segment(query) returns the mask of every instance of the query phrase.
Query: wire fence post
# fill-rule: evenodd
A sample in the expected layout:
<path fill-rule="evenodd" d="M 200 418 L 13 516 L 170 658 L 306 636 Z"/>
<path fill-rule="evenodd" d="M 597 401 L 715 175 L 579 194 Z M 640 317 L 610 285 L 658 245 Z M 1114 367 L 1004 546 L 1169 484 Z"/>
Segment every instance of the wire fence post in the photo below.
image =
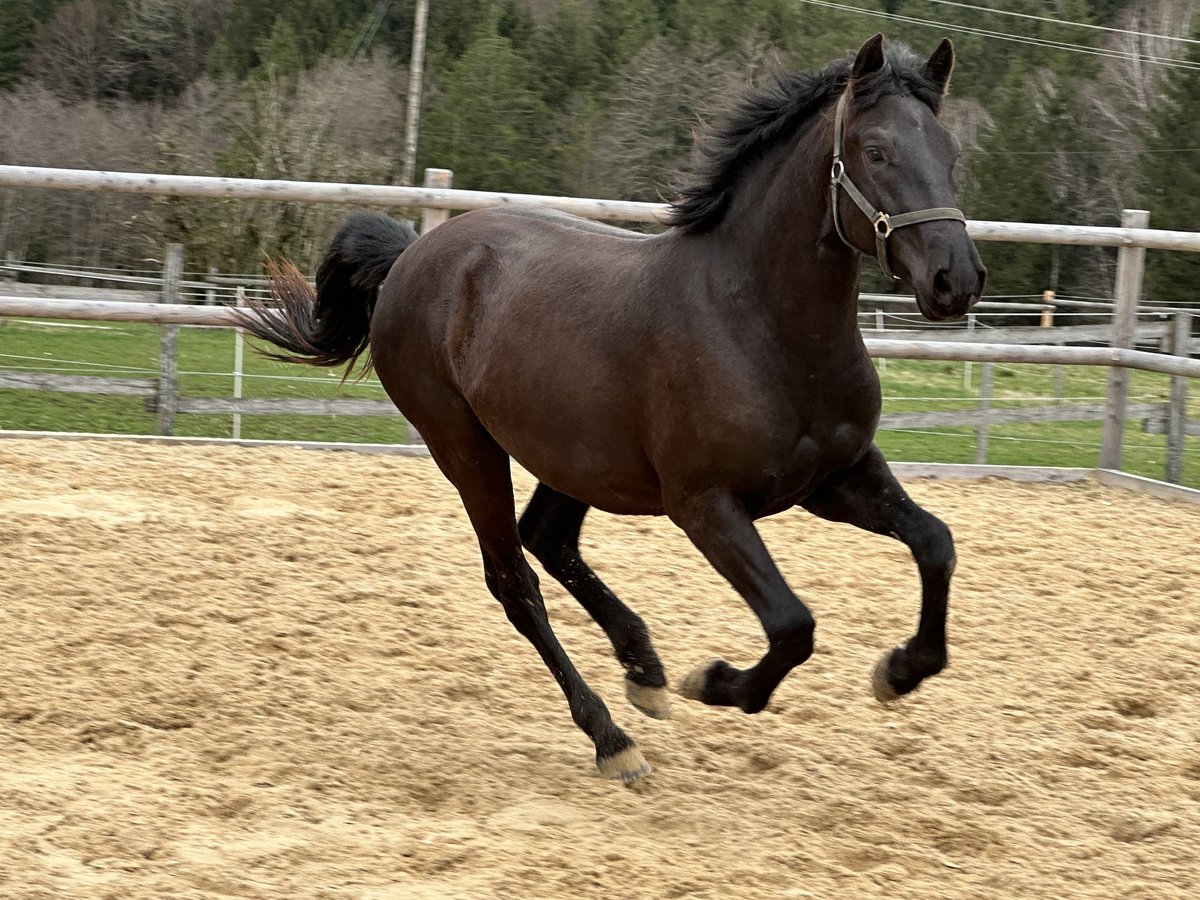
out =
<path fill-rule="evenodd" d="M 1042 291 L 1042 328 L 1054 328 L 1054 291 Z"/>
<path fill-rule="evenodd" d="M 1177 484 L 1182 480 L 1183 461 L 1187 430 L 1188 379 L 1181 376 L 1172 376 L 1170 382 L 1170 392 L 1168 405 L 1167 440 L 1165 471 L 1165 481 Z M 1191 351 L 1191 313 L 1179 312 L 1174 315 L 1172 354 L 1189 358 Z"/>
<path fill-rule="evenodd" d="M 1115 285 L 1115 304 L 1111 347 L 1129 349 L 1133 348 L 1138 303 L 1143 280 L 1145 249 L 1126 245 L 1119 247 Z M 1110 367 L 1109 372 L 1106 416 L 1104 422 L 1098 467 L 1105 469 L 1120 469 L 1130 377 L 1129 370 L 1119 367 Z M 1148 211 L 1127 209 L 1122 211 L 1121 224 L 1123 228 L 1147 228 L 1149 218 Z"/>
<path fill-rule="evenodd" d="M 979 400 L 979 408 L 981 412 L 980 420 L 976 427 L 976 441 L 974 462 L 981 465 L 987 463 L 988 447 L 989 412 L 991 404 L 994 370 L 993 364 L 984 362 L 981 366 L 981 378 Z"/>
<path fill-rule="evenodd" d="M 179 327 L 175 325 L 163 325 L 160 340 L 159 377 L 157 388 L 156 433 L 160 435 L 172 435 L 178 403 L 178 379 L 177 348 Z M 180 300 L 180 286 L 183 264 L 183 249 L 182 244 L 175 243 L 168 245 L 163 272 L 161 302 L 165 304 L 178 304 Z"/>
<path fill-rule="evenodd" d="M 453 170 L 438 168 L 425 168 L 424 173 L 424 187 L 434 189 L 451 189 L 453 182 Z M 421 234 L 425 234 L 449 219 L 450 215 L 449 209 L 436 209 L 427 207 L 422 210 L 421 229 Z"/>

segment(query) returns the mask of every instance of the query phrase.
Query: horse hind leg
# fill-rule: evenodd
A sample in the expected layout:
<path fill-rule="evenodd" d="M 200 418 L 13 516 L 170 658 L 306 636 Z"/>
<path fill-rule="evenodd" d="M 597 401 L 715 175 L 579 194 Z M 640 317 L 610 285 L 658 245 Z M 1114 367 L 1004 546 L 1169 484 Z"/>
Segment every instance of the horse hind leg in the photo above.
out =
<path fill-rule="evenodd" d="M 950 581 L 956 562 L 953 539 L 947 526 L 912 500 L 895 479 L 878 449 L 873 447 L 856 466 L 827 480 L 820 489 L 802 504 L 810 512 L 832 521 L 846 522 L 862 529 L 899 540 L 908 546 L 918 567 L 922 589 L 921 611 L 917 631 L 904 645 L 895 647 L 880 660 L 872 674 L 873 691 L 880 702 L 887 703 L 914 690 L 925 679 L 940 672 L 947 664 L 946 624 Z"/>
<path fill-rule="evenodd" d="M 533 644 L 566 696 L 573 719 L 595 745 L 597 768 L 607 777 L 632 783 L 651 771 L 634 742 L 614 723 L 604 701 L 590 689 L 569 658 L 551 629 L 536 575 L 524 556 L 516 522 L 509 458 L 457 396 L 439 405 L 438 416 L 420 429 L 436 462 L 457 489 L 481 545 L 487 585 L 517 630 Z"/>
<path fill-rule="evenodd" d="M 648 716 L 661 719 L 669 718 L 670 704 L 665 673 L 643 620 L 617 597 L 582 559 L 578 546 L 580 531 L 589 507 L 582 502 L 558 492 L 544 484 L 539 484 L 519 522 L 519 532 L 524 545 L 542 564 L 546 571 L 564 586 L 604 631 L 610 640 L 616 657 L 625 670 L 626 696 L 632 705 Z"/>

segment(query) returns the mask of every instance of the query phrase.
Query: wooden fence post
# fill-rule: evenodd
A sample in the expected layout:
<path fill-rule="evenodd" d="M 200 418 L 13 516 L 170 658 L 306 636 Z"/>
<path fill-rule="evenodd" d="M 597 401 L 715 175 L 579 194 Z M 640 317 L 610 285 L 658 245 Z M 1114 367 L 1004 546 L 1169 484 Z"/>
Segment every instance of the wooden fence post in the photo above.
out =
<path fill-rule="evenodd" d="M 1170 483 L 1180 483 L 1182 479 L 1183 460 L 1187 428 L 1187 415 L 1188 379 L 1181 376 L 1171 376 L 1167 420 L 1167 443 L 1165 473 L 1165 480 Z M 1189 357 L 1191 350 L 1191 314 L 1186 312 L 1175 313 L 1173 334 L 1172 353 L 1178 356 Z"/>
<path fill-rule="evenodd" d="M 1118 250 L 1113 327 L 1112 347 L 1128 349 L 1133 347 L 1138 303 L 1143 279 L 1145 248 L 1122 245 Z M 1109 371 L 1106 418 L 1104 423 L 1098 466 L 1104 469 L 1119 469 L 1121 465 L 1123 440 L 1130 374 L 1125 368 L 1111 367 Z M 1148 210 L 1126 210 L 1122 211 L 1121 224 L 1123 228 L 1147 228 L 1149 218 Z"/>
<path fill-rule="evenodd" d="M 156 434 L 171 435 L 178 404 L 177 347 L 179 326 L 167 325 L 162 328 L 160 343 L 160 370 L 158 384 Z M 180 300 L 180 285 L 183 263 L 183 249 L 181 244 L 170 244 L 167 249 L 161 296 L 161 302 L 168 304 L 178 304 Z"/>
<path fill-rule="evenodd" d="M 981 465 L 987 463 L 988 447 L 988 418 L 987 411 L 991 409 L 991 404 L 994 370 L 993 364 L 985 362 L 981 366 L 981 379 L 979 401 L 979 408 L 982 413 L 981 418 L 976 428 L 976 442 L 974 462 Z"/>
<path fill-rule="evenodd" d="M 453 181 L 453 173 L 450 169 L 432 168 L 425 168 L 424 173 L 424 187 L 436 189 L 451 189 Z M 426 233 L 449 219 L 451 212 L 447 209 L 424 208 L 422 212 L 421 229 L 421 235 Z"/>

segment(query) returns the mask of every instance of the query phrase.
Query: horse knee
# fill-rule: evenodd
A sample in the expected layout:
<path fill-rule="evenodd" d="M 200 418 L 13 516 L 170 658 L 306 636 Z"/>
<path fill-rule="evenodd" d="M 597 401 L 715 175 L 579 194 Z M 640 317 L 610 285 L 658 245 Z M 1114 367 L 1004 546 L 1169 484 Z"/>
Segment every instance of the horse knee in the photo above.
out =
<path fill-rule="evenodd" d="M 913 539 L 910 546 L 915 560 L 921 568 L 942 572 L 947 576 L 953 574 L 956 566 L 956 555 L 952 533 L 947 525 L 939 519 L 930 515 L 918 534 Z"/>

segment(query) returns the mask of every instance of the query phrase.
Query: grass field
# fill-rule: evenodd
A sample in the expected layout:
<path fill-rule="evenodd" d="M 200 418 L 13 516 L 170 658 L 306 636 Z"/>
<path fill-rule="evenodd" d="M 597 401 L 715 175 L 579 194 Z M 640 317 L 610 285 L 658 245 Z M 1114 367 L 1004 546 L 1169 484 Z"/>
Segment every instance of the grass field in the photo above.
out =
<path fill-rule="evenodd" d="M 101 327 L 0 319 L 0 370 L 152 379 L 157 377 L 160 330 L 154 326 L 118 323 Z M 0 429 L 153 434 L 156 418 L 141 398 L 0 389 Z M 1088 422 L 991 426 L 988 462 L 1002 464 L 1092 467 L 1097 461 L 1102 425 Z M 981 366 L 975 363 L 970 387 L 964 386 L 964 364 L 890 360 L 880 371 L 887 413 L 975 408 Z M 342 385 L 340 372 L 267 361 L 250 350 L 247 344 L 243 393 L 245 397 L 387 399 L 381 387 L 373 379 Z M 242 416 L 241 435 L 245 438 L 404 443 L 408 428 L 400 417 L 270 416 Z M 232 330 L 182 328 L 179 339 L 180 393 L 187 397 L 231 397 L 233 390 L 234 338 Z M 877 441 L 890 460 L 973 462 L 975 450 L 975 428 L 965 427 L 909 431 L 880 431 Z M 996 365 L 992 406 L 1046 405 L 1054 402 L 1054 379 L 1052 366 Z M 1127 423 L 1123 469 L 1158 479 L 1164 475 L 1166 437 L 1144 433 L 1138 420 Z M 1107 370 L 1069 366 L 1065 371 L 1064 402 L 1104 402 Z M 179 415 L 174 432 L 179 435 L 225 437 L 232 435 L 232 416 Z M 1131 402 L 1162 402 L 1168 397 L 1169 377 L 1136 371 L 1132 373 Z M 1184 461 L 1184 484 L 1200 488 L 1200 438 L 1189 438 Z M 1190 419 L 1200 419 L 1200 389 L 1190 390 Z"/>

